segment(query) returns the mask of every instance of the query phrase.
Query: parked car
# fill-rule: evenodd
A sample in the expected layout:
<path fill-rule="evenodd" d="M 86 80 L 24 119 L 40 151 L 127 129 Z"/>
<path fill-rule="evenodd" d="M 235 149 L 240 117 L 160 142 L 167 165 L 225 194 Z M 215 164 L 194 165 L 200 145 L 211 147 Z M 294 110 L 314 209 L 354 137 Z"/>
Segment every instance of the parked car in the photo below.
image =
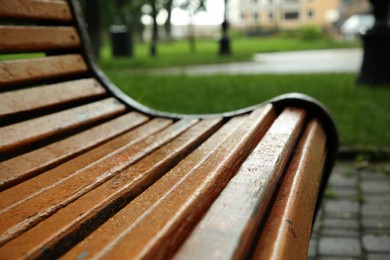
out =
<path fill-rule="evenodd" d="M 375 20 L 374 16 L 369 14 L 356 14 L 358 15 L 353 15 L 348 18 L 341 26 L 340 28 L 341 32 L 346 39 L 355 39 L 366 33 L 366 32 L 374 26 Z"/>

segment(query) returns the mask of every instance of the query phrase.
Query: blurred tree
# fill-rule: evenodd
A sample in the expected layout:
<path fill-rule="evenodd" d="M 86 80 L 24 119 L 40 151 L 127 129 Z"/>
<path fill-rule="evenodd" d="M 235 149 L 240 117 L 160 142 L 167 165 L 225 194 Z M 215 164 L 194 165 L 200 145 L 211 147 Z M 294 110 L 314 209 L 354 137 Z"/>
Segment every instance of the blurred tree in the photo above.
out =
<path fill-rule="evenodd" d="M 166 40 L 168 41 L 172 41 L 172 26 L 171 21 L 173 5 L 173 0 L 167 0 L 164 6 L 167 12 L 167 18 L 164 24 L 165 31 L 166 35 Z"/>
<path fill-rule="evenodd" d="M 101 30 L 101 19 L 100 10 L 101 0 L 85 0 L 84 7 L 84 12 L 86 20 L 89 36 L 91 40 L 94 55 L 97 60 L 100 58 L 100 48 L 102 43 Z"/>
<path fill-rule="evenodd" d="M 178 6 L 187 12 L 189 17 L 188 32 L 188 38 L 190 46 L 190 50 L 193 52 L 197 51 L 196 50 L 195 37 L 195 31 L 193 21 L 195 16 L 199 11 L 203 11 L 207 9 L 206 8 L 205 4 L 206 0 L 184 0 L 179 2 Z"/>
<path fill-rule="evenodd" d="M 150 48 L 150 55 L 154 57 L 155 56 L 157 56 L 157 50 L 158 32 L 157 16 L 158 12 L 158 0 L 150 0 L 150 4 L 152 9 L 151 13 L 152 21 L 152 34 Z"/>

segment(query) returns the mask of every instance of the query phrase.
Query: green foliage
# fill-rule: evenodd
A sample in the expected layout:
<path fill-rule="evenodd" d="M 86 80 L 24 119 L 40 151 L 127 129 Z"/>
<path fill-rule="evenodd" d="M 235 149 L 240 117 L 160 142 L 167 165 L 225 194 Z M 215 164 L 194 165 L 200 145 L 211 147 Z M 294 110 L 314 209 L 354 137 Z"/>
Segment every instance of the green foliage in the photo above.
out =
<path fill-rule="evenodd" d="M 317 40 L 321 38 L 325 38 L 325 35 L 321 32 L 320 28 L 313 26 L 307 26 L 300 29 L 299 30 L 299 36 L 301 40 L 308 41 Z"/>
<path fill-rule="evenodd" d="M 328 35 L 319 28 L 315 26 L 306 26 L 299 29 L 293 30 L 288 30 L 280 32 L 279 34 L 282 38 L 289 39 L 298 39 L 304 41 L 306 41 L 325 40 L 329 39 Z"/>

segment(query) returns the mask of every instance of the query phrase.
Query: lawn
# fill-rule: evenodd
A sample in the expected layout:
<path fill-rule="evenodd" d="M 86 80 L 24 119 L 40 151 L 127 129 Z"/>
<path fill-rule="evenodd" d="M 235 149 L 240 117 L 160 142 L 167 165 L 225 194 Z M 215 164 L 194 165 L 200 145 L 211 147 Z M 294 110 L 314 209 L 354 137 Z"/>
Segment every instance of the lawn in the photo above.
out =
<path fill-rule="evenodd" d="M 386 147 L 390 146 L 390 132 L 387 128 L 390 124 L 390 118 L 388 114 L 390 110 L 390 87 L 378 87 L 374 88 L 362 87 L 357 87 L 355 83 L 356 75 L 352 74 L 326 74 L 304 75 L 226 75 L 204 76 L 166 75 L 149 75 L 141 73 L 125 73 L 121 70 L 109 70 L 107 75 L 128 94 L 142 103 L 160 110 L 183 113 L 217 113 L 250 106 L 287 92 L 301 92 L 317 98 L 328 108 L 334 117 L 339 128 L 341 143 L 357 148 L 365 148 Z"/>

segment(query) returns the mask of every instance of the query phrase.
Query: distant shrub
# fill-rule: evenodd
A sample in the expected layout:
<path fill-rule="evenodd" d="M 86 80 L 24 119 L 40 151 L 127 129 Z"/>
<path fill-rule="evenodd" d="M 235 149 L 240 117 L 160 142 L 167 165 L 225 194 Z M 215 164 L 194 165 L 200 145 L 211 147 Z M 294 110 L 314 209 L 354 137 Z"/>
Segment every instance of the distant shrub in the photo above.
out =
<path fill-rule="evenodd" d="M 312 26 L 305 26 L 298 30 L 299 38 L 303 40 L 307 40 L 307 41 L 320 39 L 324 37 L 325 36 L 318 27 Z"/>

